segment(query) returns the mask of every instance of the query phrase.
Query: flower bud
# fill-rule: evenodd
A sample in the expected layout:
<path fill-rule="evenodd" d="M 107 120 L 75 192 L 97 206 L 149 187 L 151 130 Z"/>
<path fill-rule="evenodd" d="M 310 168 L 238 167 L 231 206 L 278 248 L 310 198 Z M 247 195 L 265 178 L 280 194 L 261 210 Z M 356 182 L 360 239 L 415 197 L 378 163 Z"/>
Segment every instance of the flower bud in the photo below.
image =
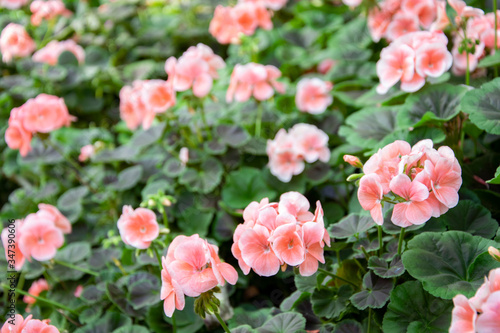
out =
<path fill-rule="evenodd" d="M 343 157 L 344 161 L 357 168 L 363 168 L 363 165 L 358 157 L 351 155 L 344 155 Z"/>

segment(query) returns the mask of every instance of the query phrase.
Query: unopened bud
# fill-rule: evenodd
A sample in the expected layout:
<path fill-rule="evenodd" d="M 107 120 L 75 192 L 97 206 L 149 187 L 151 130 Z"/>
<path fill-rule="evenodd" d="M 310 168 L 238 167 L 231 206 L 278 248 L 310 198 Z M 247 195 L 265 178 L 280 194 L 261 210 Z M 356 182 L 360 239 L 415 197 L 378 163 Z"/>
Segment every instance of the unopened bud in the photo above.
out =
<path fill-rule="evenodd" d="M 164 198 L 162 201 L 162 205 L 168 207 L 169 207 L 173 204 L 172 203 L 168 198 Z"/>
<path fill-rule="evenodd" d="M 364 175 L 364 173 L 359 173 L 361 174 L 352 174 L 349 176 L 348 176 L 346 180 L 349 182 L 355 181 L 363 177 Z"/>
<path fill-rule="evenodd" d="M 494 247 L 492 246 L 491 245 L 488 249 L 489 254 L 496 260 L 500 262 L 500 251 Z"/>
<path fill-rule="evenodd" d="M 153 199 L 149 199 L 147 203 L 148 207 L 154 207 L 155 205 L 155 201 Z"/>
<path fill-rule="evenodd" d="M 355 156 L 351 155 L 344 155 L 343 157 L 344 161 L 357 168 L 363 168 L 363 165 L 359 158 Z"/>

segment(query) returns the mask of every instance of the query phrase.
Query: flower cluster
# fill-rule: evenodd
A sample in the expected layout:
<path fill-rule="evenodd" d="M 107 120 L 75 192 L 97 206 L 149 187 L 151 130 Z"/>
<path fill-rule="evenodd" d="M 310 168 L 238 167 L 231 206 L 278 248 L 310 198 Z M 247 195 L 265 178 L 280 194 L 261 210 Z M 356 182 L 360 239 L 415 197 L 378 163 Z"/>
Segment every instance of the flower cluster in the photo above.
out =
<path fill-rule="evenodd" d="M 32 297 L 33 295 L 34 296 L 38 297 L 43 291 L 47 291 L 49 290 L 49 286 L 46 280 L 42 278 L 33 282 L 28 290 L 28 293 L 32 296 L 25 295 L 23 299 L 24 303 L 28 304 L 28 306 L 26 310 L 26 312 L 30 312 L 30 306 L 36 303 L 36 299 Z"/>
<path fill-rule="evenodd" d="M 213 80 L 218 78 L 218 70 L 225 67 L 225 61 L 219 56 L 214 54 L 211 48 L 200 43 L 196 46 L 192 46 L 178 59 L 171 57 L 165 62 L 165 70 L 168 75 L 168 81 L 172 80 L 173 87 L 175 91 L 185 91 L 192 88 L 193 94 L 197 97 L 205 97 L 210 91 L 213 84 Z"/>
<path fill-rule="evenodd" d="M 367 24 L 372 38 L 376 43 L 383 38 L 392 41 L 408 33 L 423 30 L 437 31 L 443 29 L 448 23 L 445 10 L 446 5 L 445 1 L 439 0 L 385 0 L 380 2 L 369 11 Z"/>
<path fill-rule="evenodd" d="M 32 59 L 33 61 L 42 63 L 46 63 L 52 66 L 56 65 L 61 54 L 66 51 L 73 53 L 80 64 L 85 61 L 85 53 L 84 49 L 80 46 L 73 40 L 69 39 L 64 41 L 53 41 L 49 42 L 46 46 L 42 48 L 33 54 Z"/>
<path fill-rule="evenodd" d="M 35 26 L 39 26 L 43 20 L 51 20 L 59 16 L 71 16 L 72 12 L 67 9 L 64 4 L 61 0 L 36 0 L 31 3 L 30 8 L 32 14 L 31 19 L 31 23 Z"/>
<path fill-rule="evenodd" d="M 453 298 L 454 308 L 452 312 L 452 320 L 449 332 L 457 333 L 476 332 L 480 333 L 495 332 L 500 332 L 500 269 L 490 271 L 488 278 L 485 277 L 485 281 L 477 291 L 474 297 L 468 299 L 463 295 L 459 294 Z"/>
<path fill-rule="evenodd" d="M 23 6 L 28 3 L 29 0 L 0 0 L 0 7 L 2 8 L 13 9 L 17 9 Z"/>
<path fill-rule="evenodd" d="M 1 233 L 1 237 L 7 260 L 12 259 L 8 257 L 9 251 L 15 251 L 15 270 L 20 271 L 26 259 L 31 261 L 31 257 L 38 261 L 45 261 L 54 258 L 57 250 L 64 244 L 64 238 L 63 234 L 67 234 L 71 233 L 72 228 L 69 221 L 56 207 L 46 204 L 38 204 L 39 211 L 28 215 L 24 220 L 16 220 L 15 225 L 15 233 L 14 242 L 9 242 L 9 229 L 5 228 Z"/>
<path fill-rule="evenodd" d="M 293 126 L 288 132 L 284 129 L 280 129 L 273 140 L 268 140 L 266 149 L 269 160 L 269 166 L 271 173 L 283 182 L 289 182 L 293 176 L 302 173 L 305 167 L 305 162 L 312 163 L 318 160 L 324 162 L 328 162 L 330 158 L 330 151 L 328 148 L 328 135 L 313 125 L 301 123 Z"/>
<path fill-rule="evenodd" d="M 182 310 L 185 305 L 185 296 L 193 297 L 197 297 L 219 285 L 223 286 L 227 282 L 233 285 L 237 282 L 238 275 L 235 269 L 230 265 L 221 261 L 218 255 L 218 247 L 209 243 L 200 237 L 197 233 L 189 237 L 181 235 L 176 237 L 169 246 L 167 256 L 162 258 L 162 264 L 163 268 L 161 272 L 162 281 L 161 298 L 164 302 L 164 310 L 166 315 L 171 317 L 175 309 Z"/>
<path fill-rule="evenodd" d="M 0 333 L 59 333 L 59 330 L 54 326 L 50 324 L 50 319 L 40 320 L 36 319 L 32 319 L 32 315 L 27 316 L 25 319 L 20 314 L 16 314 L 13 324 L 11 320 L 7 320 L 3 325 L 0 331 Z"/>
<path fill-rule="evenodd" d="M 2 31 L 0 35 L 0 51 L 2 54 L 2 58 L 3 62 L 9 62 L 15 57 L 26 57 L 32 53 L 36 48 L 36 46 L 33 40 L 28 34 L 23 26 L 18 24 L 13 23 L 9 23 Z"/>
<path fill-rule="evenodd" d="M 270 65 L 264 65 L 256 63 L 249 63 L 245 65 L 236 64 L 231 75 L 230 82 L 226 95 L 226 102 L 231 103 L 234 99 L 239 102 L 243 102 L 248 100 L 252 96 L 259 101 L 267 100 L 274 95 L 274 89 L 281 93 L 285 93 L 285 87 L 283 83 L 276 81 L 281 75 L 280 70 L 274 66 Z"/>
<path fill-rule="evenodd" d="M 158 237 L 159 233 L 159 226 L 156 219 L 156 214 L 148 208 L 138 208 L 134 210 L 131 206 L 125 205 L 123 208 L 122 214 L 117 223 L 120 234 L 124 243 L 139 249 L 145 249 L 149 247 L 152 241 Z"/>
<path fill-rule="evenodd" d="M 132 86 L 124 86 L 120 91 L 120 116 L 125 122 L 128 128 L 135 130 L 140 124 L 145 129 L 150 128 L 157 113 L 164 113 L 166 110 L 175 105 L 176 100 L 175 92 L 172 85 L 172 81 L 156 80 L 137 80 L 132 83 Z"/>
<path fill-rule="evenodd" d="M 378 94 L 384 94 L 393 86 L 401 80 L 401 90 L 408 92 L 415 92 L 424 86 L 426 77 L 439 77 L 451 68 L 453 57 L 446 47 L 448 40 L 446 36 L 441 32 L 434 32 L 420 31 L 407 34 L 398 38 L 387 47 L 383 49 L 378 62 L 376 68 L 380 83 L 377 88 Z"/>
<path fill-rule="evenodd" d="M 301 111 L 313 114 L 318 114 L 323 113 L 326 109 L 333 101 L 333 97 L 329 94 L 333 86 L 331 82 L 324 81 L 317 78 L 304 78 L 299 81 L 297 85 L 297 90 L 295 100 L 298 109 Z"/>
<path fill-rule="evenodd" d="M 460 166 L 451 148 L 443 146 L 437 150 L 433 148 L 433 141 L 428 139 L 419 142 L 412 147 L 407 142 L 398 140 L 382 148 L 367 161 L 363 167 L 365 175 L 361 178 L 358 191 L 358 199 L 363 209 L 369 210 L 374 221 L 381 226 L 383 222 L 382 205 L 384 200 L 395 204 L 391 220 L 396 225 L 403 227 L 422 224 L 429 220 L 431 216 L 437 217 L 458 204 L 458 191 L 462 183 Z"/>
<path fill-rule="evenodd" d="M 244 1 L 239 3 L 232 7 L 226 7 L 219 5 L 215 8 L 214 16 L 210 22 L 209 31 L 217 40 L 220 44 L 238 44 L 240 41 L 240 34 L 249 35 L 253 35 L 256 29 L 260 27 L 266 30 L 272 29 L 273 25 L 271 19 L 271 13 L 266 7 L 266 2 L 271 2 L 276 3 L 276 1 L 268 1 L 264 2 L 258 1 Z"/>
<path fill-rule="evenodd" d="M 252 202 L 246 207 L 243 213 L 244 223 L 237 226 L 233 238 L 232 253 L 238 260 L 240 268 L 247 275 L 252 268 L 260 276 L 271 276 L 276 274 L 282 266 L 283 270 L 287 265 L 299 267 L 300 275 L 309 276 L 315 273 L 318 268 L 318 262 L 325 263 L 323 251 L 325 244 L 330 245 L 330 237 L 324 226 L 323 213 L 320 202 L 316 202 L 316 210 L 314 214 L 309 211 L 310 204 L 306 197 L 297 192 L 288 192 L 280 196 L 280 202 L 269 203 L 268 198 L 262 199 L 260 203 Z"/>
<path fill-rule="evenodd" d="M 21 106 L 11 110 L 10 117 L 8 123 L 8 127 L 5 133 L 5 140 L 10 149 L 19 149 L 22 156 L 26 156 L 31 149 L 30 145 L 33 133 L 48 133 L 64 126 L 69 126 L 76 118 L 70 115 L 63 99 L 56 96 L 44 94 L 40 94 L 35 99 L 30 99 Z"/>

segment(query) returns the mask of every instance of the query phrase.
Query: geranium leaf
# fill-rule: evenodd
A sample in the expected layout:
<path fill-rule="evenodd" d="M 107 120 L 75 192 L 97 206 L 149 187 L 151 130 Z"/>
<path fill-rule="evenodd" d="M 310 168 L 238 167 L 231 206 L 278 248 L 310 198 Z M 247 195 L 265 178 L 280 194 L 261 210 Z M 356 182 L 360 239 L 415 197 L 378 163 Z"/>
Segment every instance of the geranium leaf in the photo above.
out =
<path fill-rule="evenodd" d="M 268 320 L 265 324 L 256 330 L 260 333 L 282 333 L 297 332 L 305 329 L 306 319 L 299 313 L 290 312 L 286 313 L 282 313 L 275 316 Z"/>
<path fill-rule="evenodd" d="M 383 279 L 377 276 L 372 273 L 368 272 L 363 278 L 363 290 L 351 296 L 350 300 L 355 307 L 361 310 L 368 308 L 379 308 L 383 307 L 388 300 L 391 292 L 393 288 L 393 281 L 389 279 Z"/>
<path fill-rule="evenodd" d="M 468 114 L 471 121 L 473 123 L 479 128 L 484 130 L 489 133 L 499 135 L 500 133 L 500 78 L 497 78 L 483 85 L 479 89 L 475 89 L 466 93 L 461 103 L 461 109 Z"/>
<path fill-rule="evenodd" d="M 396 256 L 389 264 L 386 260 L 377 257 L 371 256 L 368 262 L 368 268 L 372 270 L 377 276 L 384 278 L 388 278 L 400 276 L 404 274 L 405 270 L 401 258 Z"/>
<path fill-rule="evenodd" d="M 329 230 L 331 237 L 336 238 L 347 238 L 367 231 L 376 225 L 373 219 L 369 216 L 362 216 L 358 214 L 350 214 L 338 222 L 330 226 Z"/>

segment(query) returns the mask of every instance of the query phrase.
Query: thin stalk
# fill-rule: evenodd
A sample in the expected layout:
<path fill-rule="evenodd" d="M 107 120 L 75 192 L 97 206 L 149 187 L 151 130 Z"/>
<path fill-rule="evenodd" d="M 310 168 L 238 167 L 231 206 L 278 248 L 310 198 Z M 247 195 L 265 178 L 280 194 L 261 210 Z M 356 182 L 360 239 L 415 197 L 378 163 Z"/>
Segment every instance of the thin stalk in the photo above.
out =
<path fill-rule="evenodd" d="M 159 265 L 160 271 L 162 268 L 162 263 L 161 256 L 160 256 L 156 247 L 157 246 L 153 246 L 153 249 L 157 258 Z"/>
<path fill-rule="evenodd" d="M 401 228 L 400 237 L 399 235 L 398 250 L 398 254 L 400 257 L 402 250 L 403 241 L 405 233 L 405 228 Z"/>
<path fill-rule="evenodd" d="M 339 276 L 324 269 L 320 268 L 318 268 L 318 272 L 319 271 L 329 276 L 340 280 L 350 284 L 355 287 L 358 288 L 358 286 L 352 282 L 345 279 Z"/>
<path fill-rule="evenodd" d="M 494 42 L 495 53 L 496 53 L 498 49 L 497 40 L 497 31 L 498 27 L 497 16 L 497 0 L 493 0 L 493 4 L 494 22 L 494 32 L 495 44 Z M 498 75 L 498 70 L 497 66 L 494 66 L 494 74 L 496 78 Z"/>
<path fill-rule="evenodd" d="M 215 317 L 216 317 L 226 333 L 231 333 L 229 329 L 223 320 L 220 316 L 218 312 L 214 312 Z"/>
<path fill-rule="evenodd" d="M 54 263 L 67 267 L 73 269 L 89 274 L 97 277 L 99 275 L 98 273 L 91 270 L 74 265 L 73 264 L 58 260 L 55 260 L 54 258 Z"/>
<path fill-rule="evenodd" d="M 20 275 L 18 282 L 16 287 L 22 290 L 23 286 L 24 286 L 25 278 L 24 272 L 21 272 Z M 16 292 L 15 297 L 16 304 L 19 295 Z"/>
<path fill-rule="evenodd" d="M 162 207 L 163 222 L 165 227 L 165 228 L 169 229 L 169 226 L 168 217 L 166 213 L 166 211 L 164 207 Z"/>
<path fill-rule="evenodd" d="M 174 313 L 173 313 L 171 318 L 172 320 L 172 333 L 176 333 L 177 329 L 176 325 L 175 310 Z"/>
<path fill-rule="evenodd" d="M 469 58 L 469 53 L 467 49 L 466 54 L 466 85 L 468 86 L 470 83 L 470 75 Z"/>
<path fill-rule="evenodd" d="M 372 310 L 373 309 L 369 308 L 368 320 L 368 324 L 367 333 L 370 333 L 371 331 L 371 324 Z"/>
<path fill-rule="evenodd" d="M 201 105 L 199 109 L 200 109 L 201 118 L 205 128 L 205 133 L 206 131 L 209 140 L 212 140 L 212 134 L 210 130 L 207 122 L 205 113 L 203 104 Z"/>
<path fill-rule="evenodd" d="M 257 116 L 256 118 L 255 131 L 255 135 L 256 137 L 260 137 L 262 122 L 262 118 L 263 110 L 262 106 L 260 102 L 258 102 Z"/>
<path fill-rule="evenodd" d="M 383 247 L 382 232 L 382 228 L 379 224 L 377 227 L 378 231 L 379 250 L 379 255 L 381 258 L 383 251 Z"/>
<path fill-rule="evenodd" d="M 368 261 L 370 257 L 365 248 L 363 247 L 365 246 L 362 246 L 360 247 L 367 261 Z"/>
<path fill-rule="evenodd" d="M 71 313 L 75 315 L 76 315 L 80 314 L 76 311 L 71 309 L 63 304 L 44 298 L 45 297 L 36 296 L 22 290 L 15 288 L 15 292 L 25 296 L 29 296 L 37 300 L 48 304 L 57 309 L 57 308 L 62 309 Z M 4 284 L 0 285 L 6 290 L 10 290 L 10 287 Z"/>

